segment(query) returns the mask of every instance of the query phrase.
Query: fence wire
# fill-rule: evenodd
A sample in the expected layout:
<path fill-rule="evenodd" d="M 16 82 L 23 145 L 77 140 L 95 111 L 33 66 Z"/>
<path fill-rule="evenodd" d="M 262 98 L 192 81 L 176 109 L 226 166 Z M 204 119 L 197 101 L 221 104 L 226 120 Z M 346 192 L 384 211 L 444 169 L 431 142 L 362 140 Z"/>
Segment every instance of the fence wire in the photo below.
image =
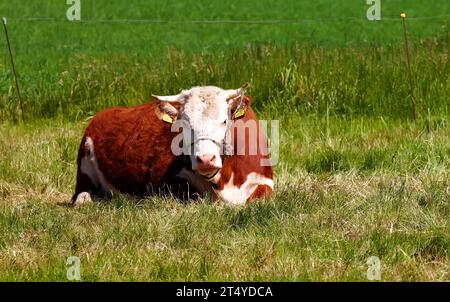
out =
<path fill-rule="evenodd" d="M 323 18 L 311 19 L 306 19 L 284 20 L 280 19 L 256 20 L 235 20 L 231 19 L 213 20 L 173 20 L 151 19 L 82 19 L 78 21 L 71 21 L 61 18 L 44 17 L 10 18 L 7 19 L 11 22 L 67 22 L 107 24 L 187 24 L 210 25 L 242 24 L 257 25 L 298 25 L 306 23 L 338 22 L 354 21 L 355 22 L 380 22 L 387 21 L 392 22 L 401 20 L 399 16 L 389 16 L 385 17 L 381 17 L 381 20 L 375 21 L 371 21 L 366 18 L 350 17 Z M 436 16 L 428 16 L 408 17 L 407 20 L 414 21 L 424 21 L 448 19 L 450 20 L 450 15 L 438 15 Z"/>

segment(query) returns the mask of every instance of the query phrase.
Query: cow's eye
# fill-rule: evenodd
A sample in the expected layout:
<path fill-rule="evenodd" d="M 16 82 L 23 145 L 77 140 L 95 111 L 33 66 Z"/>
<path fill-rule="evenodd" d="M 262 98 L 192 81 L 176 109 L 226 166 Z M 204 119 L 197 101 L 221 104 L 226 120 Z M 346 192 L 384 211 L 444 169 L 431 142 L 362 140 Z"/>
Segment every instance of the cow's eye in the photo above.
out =
<path fill-rule="evenodd" d="M 227 124 L 227 120 L 226 120 L 221 124 L 226 125 Z"/>

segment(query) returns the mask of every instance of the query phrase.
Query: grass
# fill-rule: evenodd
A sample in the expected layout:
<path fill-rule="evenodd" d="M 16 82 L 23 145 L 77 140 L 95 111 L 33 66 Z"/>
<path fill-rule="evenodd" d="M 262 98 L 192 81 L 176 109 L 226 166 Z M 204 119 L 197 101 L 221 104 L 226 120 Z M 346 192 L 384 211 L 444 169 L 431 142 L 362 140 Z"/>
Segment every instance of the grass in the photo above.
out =
<path fill-rule="evenodd" d="M 57 73 L 50 75 L 44 70 L 41 77 L 24 82 L 25 119 L 47 118 L 61 116 L 71 120 L 84 118 L 108 106 L 138 104 L 150 100 L 150 94 L 176 94 L 183 88 L 214 83 L 222 87 L 240 87 L 243 83 L 251 81 L 253 88 L 250 92 L 255 98 L 255 108 L 261 111 L 271 112 L 272 116 L 280 117 L 284 112 L 312 113 L 321 114 L 328 112 L 345 116 L 386 116 L 406 118 L 411 115 L 409 87 L 402 46 L 346 48 L 342 49 L 295 45 L 291 47 L 270 44 L 263 46 L 253 46 L 244 51 L 232 50 L 225 53 L 188 55 L 183 51 L 173 49 L 167 53 L 163 62 L 148 57 L 116 55 L 92 57 L 82 54 L 73 59 Z M 448 59 L 449 40 L 436 38 L 415 43 L 413 50 L 414 70 L 416 80 L 419 116 L 449 116 L 450 66 Z M 6 93 L 0 96 L 0 121 L 17 120 L 18 114 L 12 75 L 8 75 L 8 81 L 3 81 L 1 87 Z"/>
<path fill-rule="evenodd" d="M 220 204 L 211 204 L 207 199 L 193 205 L 183 205 L 170 198 L 154 197 L 139 201 L 128 197 L 116 197 L 111 203 L 97 203 L 77 210 L 66 207 L 74 186 L 76 146 L 85 122 L 70 123 L 55 120 L 15 126 L 6 123 L 1 127 L 0 146 L 2 179 L 0 183 L 0 275 L 0 280 L 66 280 L 66 259 L 73 254 L 81 258 L 82 280 L 238 280 L 365 281 L 368 256 L 378 256 L 382 262 L 382 280 L 448 280 L 450 271 L 449 253 L 450 243 L 450 201 L 448 175 L 450 138 L 447 125 L 438 125 L 432 130 L 393 120 L 370 119 L 344 120 L 337 118 L 325 119 L 309 115 L 296 127 L 282 132 L 282 148 L 277 173 L 277 194 L 272 200 L 251 205 L 244 208 L 233 208 Z"/>
<path fill-rule="evenodd" d="M 325 108 L 347 114 L 394 115 L 403 117 L 409 103 L 403 51 L 403 34 L 399 12 L 405 10 L 411 18 L 424 18 L 407 20 L 412 47 L 413 66 L 418 88 L 419 108 L 422 114 L 441 112 L 448 114 L 449 79 L 448 48 L 450 4 L 445 0 L 436 0 L 431 6 L 427 0 L 403 1 L 384 1 L 382 8 L 382 21 L 370 23 L 366 18 L 367 5 L 362 1 L 338 0 L 303 1 L 291 0 L 275 2 L 267 0 L 251 0 L 239 5 L 234 1 L 165 1 L 165 5 L 159 5 L 160 1 L 90 1 L 83 1 L 81 23 L 64 21 L 67 6 L 64 1 L 29 0 L 26 4 L 13 0 L 0 3 L 0 13 L 10 18 L 9 28 L 26 106 L 25 112 L 28 119 L 64 115 L 70 119 L 91 114 L 106 106 L 137 103 L 149 99 L 151 93 L 176 93 L 191 85 L 214 84 L 225 87 L 237 87 L 250 80 L 254 86 L 253 94 L 262 102 L 274 99 L 277 105 L 279 101 L 305 102 L 303 110 L 324 112 Z M 17 101 L 6 48 L 0 48 L 0 121 L 17 119 Z M 117 19 L 200 20 L 304 20 L 303 24 L 195 24 L 173 23 L 168 24 L 138 23 L 95 23 L 88 20 L 113 20 Z M 51 17 L 56 21 L 25 21 L 33 17 Z M 437 19 L 426 19 L 431 16 L 445 16 Z"/>
<path fill-rule="evenodd" d="M 412 18 L 450 14 L 448 1 L 382 1 L 382 21 L 374 23 L 364 20 L 368 5 L 354 1 L 281 1 L 251 0 L 239 5 L 233 1 L 166 1 L 164 7 L 157 1 L 83 1 L 82 23 L 63 22 L 66 7 L 63 1 L 47 1 L 1 2 L 0 13 L 7 16 L 25 101 L 25 123 L 19 122 L 16 99 L 6 49 L 0 50 L 0 281 L 21 281 L 66 280 L 67 258 L 74 255 L 81 259 L 82 279 L 86 281 L 148 280 L 153 281 L 267 281 L 367 281 L 367 258 L 379 256 L 382 266 L 382 281 L 450 281 L 450 159 L 449 110 L 450 80 L 448 18 L 408 20 L 419 113 L 417 124 L 411 121 L 410 97 L 402 45 L 401 22 L 393 19 L 404 9 Z M 206 200 L 184 206 L 169 196 L 137 200 L 129 196 L 117 196 L 110 202 L 102 202 L 75 209 L 68 206 L 75 182 L 77 148 L 84 128 L 94 113 L 109 106 L 138 104 L 148 101 L 151 93 L 169 94 L 194 85 L 214 84 L 227 88 L 251 81 L 254 106 L 261 118 L 280 120 L 280 154 L 276 172 L 276 194 L 271 200 L 236 209 Z M 170 24 L 88 22 L 100 19 L 225 20 L 304 19 L 302 24 Z M 25 18 L 49 16 L 54 21 L 30 21 Z"/>

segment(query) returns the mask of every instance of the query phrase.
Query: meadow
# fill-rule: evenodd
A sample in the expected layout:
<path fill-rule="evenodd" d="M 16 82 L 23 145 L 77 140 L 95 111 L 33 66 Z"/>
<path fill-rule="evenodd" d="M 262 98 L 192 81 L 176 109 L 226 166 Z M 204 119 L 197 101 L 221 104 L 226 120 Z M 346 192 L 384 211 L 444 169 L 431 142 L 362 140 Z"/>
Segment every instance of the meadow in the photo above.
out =
<path fill-rule="evenodd" d="M 66 1 L 14 1 L 0 2 L 0 14 L 8 16 L 11 37 L 25 102 L 25 122 L 21 122 L 6 47 L 0 47 L 0 281 L 66 281 L 67 257 L 80 257 L 82 281 L 367 281 L 368 257 L 375 256 L 381 260 L 381 281 L 450 281 L 450 133 L 449 129 L 450 89 L 449 39 L 450 5 L 447 1 L 382 1 L 382 21 L 367 22 L 365 1 L 323 0 L 313 1 L 176 1 L 82 1 L 82 22 L 65 21 Z M 280 120 L 280 162 L 275 166 L 277 190 L 273 199 L 238 208 L 203 200 L 186 206 L 171 197 L 149 197 L 141 201 L 129 196 L 116 196 L 111 202 L 98 202 L 76 210 L 68 205 L 75 183 L 77 149 L 84 127 L 96 112 L 109 106 L 138 104 L 150 101 L 150 93 L 171 94 L 195 85 L 213 84 L 226 88 L 236 87 L 251 81 L 255 108 L 261 118 Z M 416 122 L 411 118 L 411 96 L 405 63 L 401 22 L 398 16 L 401 10 L 407 11 L 418 117 Z"/>

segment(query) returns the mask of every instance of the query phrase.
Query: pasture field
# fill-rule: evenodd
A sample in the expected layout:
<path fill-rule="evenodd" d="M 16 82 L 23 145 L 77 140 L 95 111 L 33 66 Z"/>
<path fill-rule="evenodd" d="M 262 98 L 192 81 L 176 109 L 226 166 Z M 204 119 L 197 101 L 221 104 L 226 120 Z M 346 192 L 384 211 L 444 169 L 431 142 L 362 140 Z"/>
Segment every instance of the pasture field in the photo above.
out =
<path fill-rule="evenodd" d="M 448 177 L 449 132 L 444 120 L 429 129 L 398 121 L 366 118 L 347 120 L 337 117 L 329 118 L 303 117 L 297 123 L 292 115 L 292 123 L 283 134 L 282 162 L 276 167 L 277 193 L 272 200 L 238 208 L 207 202 L 183 205 L 171 198 L 150 198 L 145 200 L 117 197 L 111 202 L 96 203 L 77 210 L 67 206 L 74 184 L 76 147 L 85 122 L 45 121 L 28 125 L 13 126 L 7 123 L 1 126 L 0 146 L 2 178 L 0 184 L 0 280 L 66 280 L 66 259 L 73 254 L 81 258 L 82 280 L 217 280 L 286 280 L 367 281 L 367 259 L 373 255 L 382 260 L 382 280 L 448 280 L 450 271 L 449 253 L 450 243 L 450 197 Z"/>
<path fill-rule="evenodd" d="M 82 0 L 81 22 L 69 22 L 64 18 L 68 7 L 64 0 L 11 0 L 0 3 L 0 13 L 9 17 L 9 27 L 27 109 L 26 113 L 30 118 L 53 117 L 59 114 L 72 118 L 112 105 L 133 104 L 149 99 L 150 93 L 175 94 L 182 88 L 213 83 L 223 87 L 239 87 L 245 82 L 251 81 L 258 100 L 266 100 L 280 91 L 277 76 L 291 60 L 312 69 L 300 70 L 307 77 L 300 80 L 326 98 L 333 98 L 336 89 L 343 90 L 344 95 L 338 94 L 338 101 L 348 103 L 358 96 L 358 102 L 345 105 L 346 109 L 366 111 L 370 114 L 384 114 L 392 112 L 390 107 L 380 112 L 380 104 L 392 104 L 403 98 L 408 88 L 405 80 L 403 52 L 403 34 L 399 13 L 403 10 L 407 12 L 409 33 L 412 42 L 426 41 L 417 49 L 422 53 L 413 55 L 419 76 L 419 94 L 434 105 L 424 107 L 439 111 L 442 106 L 442 98 L 421 89 L 434 89 L 448 96 L 448 87 L 435 87 L 435 78 L 447 77 L 445 66 L 449 35 L 450 3 L 446 0 L 434 0 L 432 5 L 426 0 L 402 1 L 398 0 L 382 1 L 381 21 L 367 21 L 366 12 L 369 7 L 365 1 L 341 0 L 285 0 L 281 1 L 259 0 L 236 1 L 232 0 L 172 0 L 163 2 L 158 0 Z M 11 119 L 17 106 L 8 55 L 5 47 L 0 52 L 0 121 Z M 260 21 L 288 21 L 272 24 L 226 23 L 227 20 Z M 358 81 L 346 82 L 341 88 L 339 78 L 350 71 L 349 77 L 358 77 Z M 365 94 L 360 96 L 346 89 L 366 89 Z M 144 20 L 167 20 L 175 23 L 149 23 Z M 367 96 L 375 92 L 384 92 L 383 97 Z M 438 54 L 427 54 L 436 49 L 445 49 Z M 220 23 L 194 23 L 203 20 Z M 393 112 L 403 117 L 403 110 Z M 333 86 L 333 91 L 323 85 Z M 380 86 L 375 90 L 372 85 Z M 138 20 L 128 22 L 120 20 Z"/>
<path fill-rule="evenodd" d="M 66 281 L 67 257 L 80 257 L 83 281 L 367 281 L 368 258 L 375 255 L 381 262 L 381 281 L 450 281 L 450 133 L 449 129 L 450 89 L 449 39 L 450 5 L 449 1 L 382 1 L 382 21 L 367 22 L 365 1 L 324 0 L 180 1 L 82 1 L 82 21 L 78 23 L 65 22 L 65 1 L 14 1 L 0 2 L 0 14 L 7 16 L 25 101 L 25 123 L 20 121 L 6 47 L 0 47 L 0 281 Z M 213 84 L 227 88 L 236 87 L 251 81 L 255 107 L 261 119 L 280 120 L 280 152 L 276 172 L 276 193 L 272 199 L 237 208 L 205 199 L 185 206 L 169 196 L 138 200 L 129 196 L 115 196 L 111 202 L 98 202 L 75 210 L 68 204 L 75 182 L 77 148 L 84 128 L 95 112 L 109 106 L 138 104 L 149 101 L 151 93 L 170 94 L 195 85 Z M 397 16 L 402 9 L 416 19 L 408 19 L 418 115 L 416 123 L 411 120 L 411 100 L 404 58 L 401 22 Z M 278 22 L 274 24 L 232 23 L 223 20 L 304 20 L 298 24 Z M 168 23 L 152 23 L 147 20 L 173 20 Z M 202 23 L 197 20 L 212 20 L 218 23 Z"/>

